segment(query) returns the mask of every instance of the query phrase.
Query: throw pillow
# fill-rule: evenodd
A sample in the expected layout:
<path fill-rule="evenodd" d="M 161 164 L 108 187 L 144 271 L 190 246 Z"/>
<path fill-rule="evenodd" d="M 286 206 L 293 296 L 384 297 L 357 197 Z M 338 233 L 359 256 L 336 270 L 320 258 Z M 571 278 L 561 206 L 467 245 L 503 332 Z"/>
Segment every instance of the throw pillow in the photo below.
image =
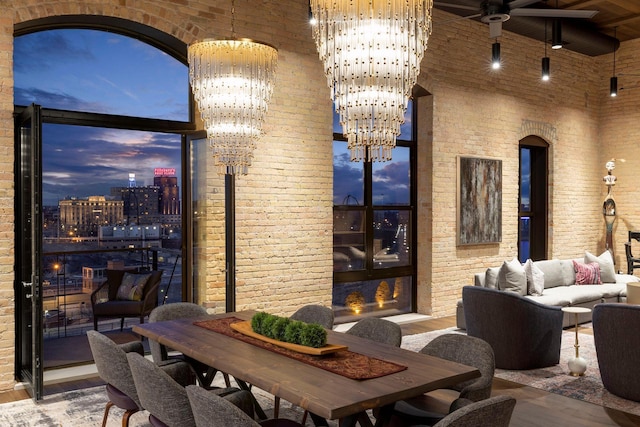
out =
<path fill-rule="evenodd" d="M 151 273 L 147 274 L 138 274 L 124 273 L 122 280 L 117 292 L 117 300 L 123 300 L 140 301 L 142 298 L 144 287 L 151 276 Z"/>
<path fill-rule="evenodd" d="M 544 286 L 544 274 L 542 270 L 538 267 L 535 264 L 530 258 L 525 262 L 524 266 L 527 282 L 527 290 L 529 295 L 536 296 L 540 296 L 543 294 Z"/>
<path fill-rule="evenodd" d="M 596 256 L 587 251 L 586 250 L 584 260 L 585 264 L 595 262 L 599 264 L 600 270 L 601 279 L 603 283 L 616 283 L 615 270 L 613 258 L 611 254 L 608 250 L 605 250 L 600 256 Z"/>
<path fill-rule="evenodd" d="M 484 287 L 492 289 L 496 289 L 498 286 L 498 277 L 500 269 L 500 267 L 491 267 L 486 270 L 485 275 L 485 282 Z"/>
<path fill-rule="evenodd" d="M 576 285 L 595 284 L 600 284 L 602 283 L 600 275 L 600 267 L 598 263 L 594 262 L 586 264 L 574 261 L 573 260 L 576 277 Z"/>
<path fill-rule="evenodd" d="M 511 262 L 504 261 L 500 269 L 498 279 L 498 289 L 505 291 L 510 291 L 523 296 L 526 295 L 527 289 L 526 275 L 524 269 L 524 268 L 517 258 L 514 258 Z"/>

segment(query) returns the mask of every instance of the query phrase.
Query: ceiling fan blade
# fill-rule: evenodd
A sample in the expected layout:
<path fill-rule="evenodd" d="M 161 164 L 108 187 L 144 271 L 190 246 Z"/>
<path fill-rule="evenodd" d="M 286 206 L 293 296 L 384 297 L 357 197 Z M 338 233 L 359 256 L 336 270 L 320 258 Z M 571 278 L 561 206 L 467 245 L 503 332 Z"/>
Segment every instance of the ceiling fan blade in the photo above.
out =
<path fill-rule="evenodd" d="M 552 9 L 537 9 L 520 8 L 509 11 L 511 16 L 541 17 L 556 18 L 582 18 L 589 19 L 596 15 L 600 11 L 594 10 L 574 10 Z"/>
<path fill-rule="evenodd" d="M 479 8 L 475 6 L 470 6 L 451 3 L 445 2 L 434 1 L 434 3 L 433 3 L 435 7 L 452 8 L 464 10 L 478 11 Z"/>
<path fill-rule="evenodd" d="M 529 5 L 537 2 L 540 0 L 516 0 L 509 2 L 508 5 L 511 9 L 528 6 Z"/>
<path fill-rule="evenodd" d="M 450 19 L 443 21 L 438 21 L 434 20 L 433 23 L 434 26 L 444 26 L 450 24 L 454 22 L 458 22 L 464 20 L 477 18 L 481 17 L 481 14 L 476 14 L 474 15 L 462 16 L 455 18 Z"/>
<path fill-rule="evenodd" d="M 490 38 L 497 38 L 501 36 L 502 32 L 502 23 L 501 21 L 498 21 L 494 22 L 490 22 L 489 24 L 490 34 Z"/>

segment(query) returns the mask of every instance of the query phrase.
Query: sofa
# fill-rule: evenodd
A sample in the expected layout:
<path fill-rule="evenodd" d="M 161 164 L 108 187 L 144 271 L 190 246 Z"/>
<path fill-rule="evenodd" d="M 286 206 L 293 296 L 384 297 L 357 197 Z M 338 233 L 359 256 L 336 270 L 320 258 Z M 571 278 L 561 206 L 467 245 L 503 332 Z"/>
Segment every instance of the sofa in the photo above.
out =
<path fill-rule="evenodd" d="M 613 258 L 608 250 L 598 256 L 586 251 L 584 257 L 569 259 L 558 259 L 535 261 L 528 260 L 523 265 L 516 259 L 505 261 L 499 266 L 489 268 L 485 271 L 474 274 L 474 285 L 514 293 L 542 304 L 560 307 L 583 307 L 592 309 L 598 303 L 613 303 L 626 302 L 626 284 L 630 282 L 639 282 L 640 278 L 632 275 L 616 273 Z M 456 317 L 457 327 L 466 330 L 466 325 L 462 298 L 457 303 Z M 575 325 L 575 314 L 564 313 L 563 328 Z M 591 322 L 592 312 L 578 315 L 578 323 Z"/>

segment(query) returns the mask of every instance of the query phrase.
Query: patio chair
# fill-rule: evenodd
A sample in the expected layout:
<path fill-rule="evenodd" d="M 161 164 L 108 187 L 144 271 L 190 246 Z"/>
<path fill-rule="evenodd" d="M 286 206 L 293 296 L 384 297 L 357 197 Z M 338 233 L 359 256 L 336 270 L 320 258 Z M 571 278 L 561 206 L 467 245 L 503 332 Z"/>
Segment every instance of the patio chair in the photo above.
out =
<path fill-rule="evenodd" d="M 106 426 L 110 409 L 115 406 L 125 411 L 122 422 L 123 427 L 129 426 L 129 417 L 143 408 L 139 398 L 127 358 L 127 353 L 144 354 L 144 350 L 141 341 L 136 341 L 119 345 L 106 336 L 96 331 L 87 331 L 87 336 L 95 364 L 100 378 L 107 383 L 106 388 L 108 399 L 104 413 L 102 427 Z M 181 363 L 165 368 L 168 375 L 185 385 L 195 382 L 195 378 L 188 365 Z"/>
<path fill-rule="evenodd" d="M 215 394 L 208 392 L 201 387 L 191 386 L 187 386 L 186 391 L 195 421 L 195 427 L 255 427 L 259 426 L 268 427 L 300 427 L 303 425 L 294 421 L 286 419 L 270 419 L 259 422 L 256 421 L 245 412 L 231 402 Z M 246 391 L 241 391 L 238 393 L 246 393 L 245 399 L 251 403 L 250 394 Z"/>
<path fill-rule="evenodd" d="M 120 270 L 106 270 L 107 280 L 92 292 L 90 299 L 92 307 L 94 330 L 98 331 L 98 322 L 100 318 L 121 318 L 120 330 L 123 330 L 125 318 L 137 317 L 142 325 L 145 319 L 158 304 L 158 295 L 162 271 L 153 271 L 145 273 L 134 274 L 133 272 Z"/>
<path fill-rule="evenodd" d="M 445 391 L 450 393 L 445 393 L 445 402 L 452 400 L 447 411 L 443 412 L 436 407 L 441 405 L 434 405 L 433 396 L 425 395 L 412 399 L 397 402 L 394 408 L 393 417 L 401 419 L 405 423 L 428 425 L 432 425 L 442 419 L 449 413 L 453 412 L 465 403 L 480 401 L 491 397 L 492 382 L 495 370 L 495 362 L 493 350 L 490 345 L 481 339 L 461 334 L 446 334 L 435 338 L 422 349 L 420 353 L 444 359 L 475 367 L 481 372 L 481 377 L 463 382 Z"/>
<path fill-rule="evenodd" d="M 508 427 L 510 423 L 511 417 L 517 400 L 507 395 L 501 395 L 476 402 L 470 403 L 451 413 L 433 426 L 436 427 Z"/>
<path fill-rule="evenodd" d="M 206 388 L 209 388 L 218 370 L 198 361 L 187 357 L 182 354 L 176 355 L 169 355 L 168 350 L 165 346 L 154 340 L 149 339 L 149 346 L 152 357 L 155 363 L 159 365 L 164 365 L 178 361 L 185 361 L 192 366 L 198 378 L 200 385 Z M 153 309 L 149 316 L 149 323 L 179 319 L 189 319 L 206 318 L 208 314 L 205 308 L 197 304 L 186 302 L 178 302 L 159 306 Z M 223 373 L 226 386 L 230 387 L 230 380 L 228 374 Z"/>
<path fill-rule="evenodd" d="M 149 413 L 149 423 L 154 427 L 193 427 L 195 423 L 194 416 L 189 403 L 185 386 L 177 382 L 157 365 L 151 361 L 136 353 L 128 353 L 127 357 L 140 402 Z M 235 403 L 253 415 L 253 404 L 249 393 L 241 392 L 236 388 L 220 388 L 207 391 L 207 393 L 214 393 L 226 399 L 233 399 Z"/>
<path fill-rule="evenodd" d="M 374 341 L 398 347 L 400 347 L 402 339 L 402 332 L 400 326 L 393 322 L 380 318 L 368 317 L 360 320 L 348 330 L 345 333 L 363 338 L 374 340 Z"/>
<path fill-rule="evenodd" d="M 640 385 L 638 381 L 640 374 L 640 336 L 635 331 L 640 322 L 640 305 L 613 303 L 603 303 L 594 306 L 592 319 L 594 340 L 598 364 L 603 385 L 608 391 L 620 397 L 640 403 Z"/>

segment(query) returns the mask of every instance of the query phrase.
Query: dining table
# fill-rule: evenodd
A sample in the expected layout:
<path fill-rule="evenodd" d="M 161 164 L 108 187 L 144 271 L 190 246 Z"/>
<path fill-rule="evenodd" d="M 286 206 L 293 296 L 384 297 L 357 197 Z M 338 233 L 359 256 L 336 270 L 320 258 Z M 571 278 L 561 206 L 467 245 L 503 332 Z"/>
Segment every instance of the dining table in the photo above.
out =
<path fill-rule="evenodd" d="M 454 385 L 481 376 L 476 368 L 340 332 L 327 330 L 327 344 L 341 349 L 333 353 L 298 357 L 295 353 L 284 354 L 278 346 L 265 346 L 234 330 L 230 332 L 216 327 L 227 327 L 233 323 L 250 321 L 255 311 L 240 311 L 213 315 L 200 319 L 182 319 L 134 325 L 133 332 L 182 353 L 186 356 L 232 376 L 245 388 L 257 387 L 271 394 L 309 411 L 317 419 L 338 420 L 339 427 L 362 425 L 367 410 L 377 408 L 376 426 L 382 426 L 389 420 L 395 402 Z"/>

